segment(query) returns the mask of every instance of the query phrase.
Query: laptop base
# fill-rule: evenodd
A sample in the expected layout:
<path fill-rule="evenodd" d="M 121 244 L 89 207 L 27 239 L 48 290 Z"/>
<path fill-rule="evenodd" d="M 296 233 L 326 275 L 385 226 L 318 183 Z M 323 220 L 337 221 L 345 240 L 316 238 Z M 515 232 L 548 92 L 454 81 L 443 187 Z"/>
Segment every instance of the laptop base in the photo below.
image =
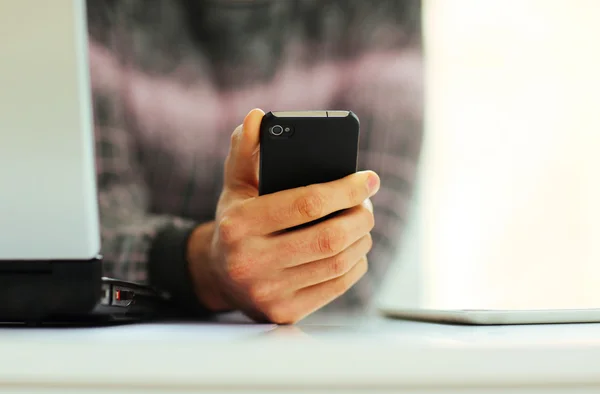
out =
<path fill-rule="evenodd" d="M 0 322 L 17 322 L 36 323 L 46 320 L 51 320 L 57 316 L 84 316 L 94 310 L 101 295 L 101 284 L 102 272 L 101 257 L 83 261 L 76 260 L 68 261 L 0 261 Z"/>
<path fill-rule="evenodd" d="M 379 310 L 385 317 L 407 320 L 449 324 L 470 325 L 514 325 L 547 324 L 592 323 L 596 323 L 600 322 L 600 309 L 569 309 L 525 310 L 457 310 L 407 309 L 384 307 Z"/>

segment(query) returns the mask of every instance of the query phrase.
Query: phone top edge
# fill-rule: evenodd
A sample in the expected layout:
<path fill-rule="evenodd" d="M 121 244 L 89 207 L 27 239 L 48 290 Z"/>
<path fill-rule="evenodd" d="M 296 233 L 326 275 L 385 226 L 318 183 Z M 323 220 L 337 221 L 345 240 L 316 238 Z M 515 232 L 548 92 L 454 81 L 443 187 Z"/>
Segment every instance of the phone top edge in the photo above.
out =
<path fill-rule="evenodd" d="M 328 110 L 321 110 L 317 111 L 272 111 L 271 113 L 274 117 L 281 118 L 292 118 L 315 117 L 321 118 L 334 117 L 343 118 L 347 117 L 351 115 L 351 111 L 339 110 L 330 111 Z"/>
<path fill-rule="evenodd" d="M 349 116 L 350 115 L 350 111 L 345 111 L 338 110 L 334 111 L 327 111 L 327 116 L 330 117 L 337 117 L 344 118 Z"/>
<path fill-rule="evenodd" d="M 281 118 L 289 118 L 310 117 L 327 117 L 327 111 L 273 111 L 272 113 L 274 117 Z"/>

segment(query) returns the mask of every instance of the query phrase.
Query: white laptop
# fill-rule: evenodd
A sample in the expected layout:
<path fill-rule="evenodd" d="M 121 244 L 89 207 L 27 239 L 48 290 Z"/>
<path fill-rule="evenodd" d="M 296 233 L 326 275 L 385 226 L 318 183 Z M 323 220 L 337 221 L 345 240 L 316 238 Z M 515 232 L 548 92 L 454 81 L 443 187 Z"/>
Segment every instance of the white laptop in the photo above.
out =
<path fill-rule="evenodd" d="M 419 188 L 401 251 L 380 295 L 378 308 L 387 315 L 406 318 L 479 324 L 582 322 L 600 321 L 600 118 L 600 49 L 589 37 L 600 35 L 600 2 L 581 9 L 568 2 L 521 1 L 518 13 L 501 1 L 462 0 L 453 2 L 425 2 L 426 94 L 426 134 L 419 178 Z"/>
<path fill-rule="evenodd" d="M 94 145 L 89 74 L 85 0 L 1 0 L 0 5 L 0 320 L 35 322 L 54 318 L 69 319 L 92 315 L 104 315 L 117 318 L 137 317 L 151 312 L 160 297 L 156 292 L 143 286 L 102 278 L 99 223 L 94 156 Z"/>

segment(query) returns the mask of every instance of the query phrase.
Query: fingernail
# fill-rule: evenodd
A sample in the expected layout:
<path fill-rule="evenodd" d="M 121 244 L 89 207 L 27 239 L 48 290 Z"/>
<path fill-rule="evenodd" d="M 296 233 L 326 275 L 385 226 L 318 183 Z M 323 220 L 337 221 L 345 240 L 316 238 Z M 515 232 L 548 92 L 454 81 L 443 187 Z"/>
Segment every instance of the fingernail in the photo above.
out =
<path fill-rule="evenodd" d="M 380 185 L 380 181 L 378 176 L 376 174 L 372 173 L 373 174 L 370 174 L 367 180 L 367 185 L 371 196 L 375 194 L 379 189 Z"/>

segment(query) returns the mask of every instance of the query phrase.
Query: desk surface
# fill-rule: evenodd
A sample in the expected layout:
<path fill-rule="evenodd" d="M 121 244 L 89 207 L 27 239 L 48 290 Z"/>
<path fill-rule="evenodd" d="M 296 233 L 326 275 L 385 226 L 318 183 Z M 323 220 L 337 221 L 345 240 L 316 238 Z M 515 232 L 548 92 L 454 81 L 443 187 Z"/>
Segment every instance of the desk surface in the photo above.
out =
<path fill-rule="evenodd" d="M 314 319 L 298 326 L 253 325 L 234 315 L 218 323 L 146 324 L 91 328 L 42 329 L 38 328 L 0 328 L 0 388 L 37 390 L 74 388 L 79 392 L 97 392 L 102 389 L 145 390 L 151 387 L 171 391 L 204 390 L 230 392 L 249 387 L 280 392 L 287 388 L 311 390 L 362 388 L 371 393 L 391 389 L 419 389 L 423 392 L 440 393 L 442 389 L 464 390 L 477 388 L 476 393 L 488 387 L 528 387 L 532 389 L 552 386 L 567 389 L 600 391 L 600 324 L 479 327 L 444 325 L 390 320 L 374 317 L 325 320 Z"/>

